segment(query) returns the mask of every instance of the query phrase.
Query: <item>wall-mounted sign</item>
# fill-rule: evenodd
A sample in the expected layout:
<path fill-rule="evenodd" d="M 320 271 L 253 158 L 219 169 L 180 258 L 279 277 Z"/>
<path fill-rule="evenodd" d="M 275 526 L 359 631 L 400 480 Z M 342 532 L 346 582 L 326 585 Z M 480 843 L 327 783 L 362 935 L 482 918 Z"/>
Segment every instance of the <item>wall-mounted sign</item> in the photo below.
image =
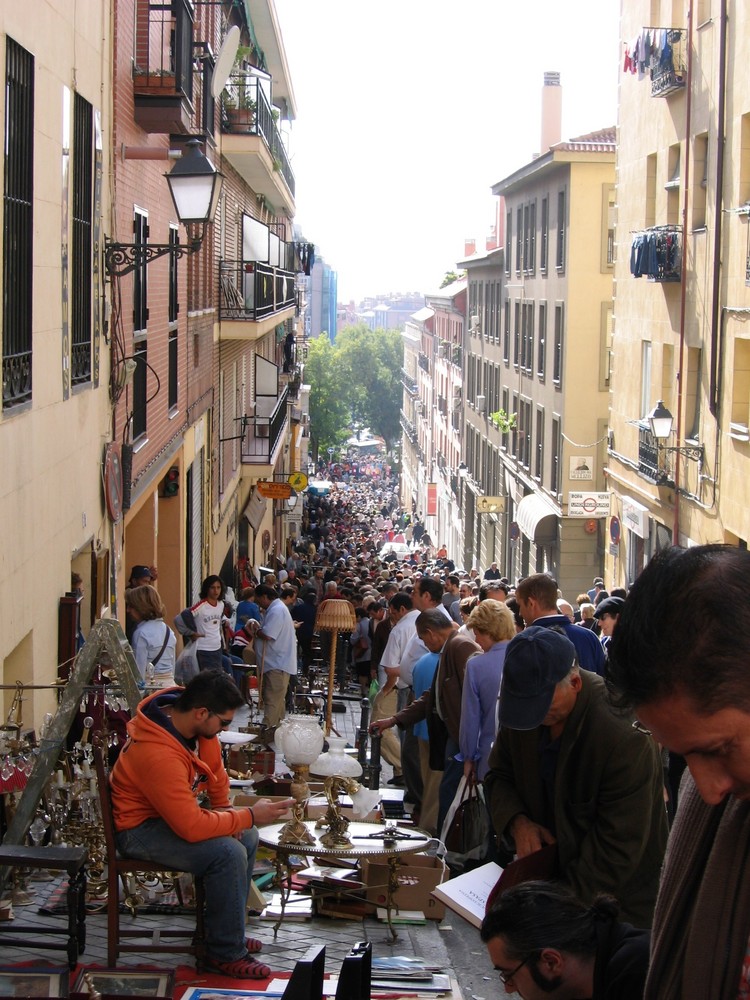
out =
<path fill-rule="evenodd" d="M 308 479 L 307 475 L 301 472 L 292 472 L 288 478 L 288 482 L 295 491 L 302 491 L 308 486 Z"/>
<path fill-rule="evenodd" d="M 610 513 L 610 494 L 606 492 L 577 492 L 571 491 L 568 495 L 568 516 L 586 518 L 607 517 Z"/>
<path fill-rule="evenodd" d="M 648 538 L 648 508 L 627 496 L 622 496 L 622 519 L 623 525 L 639 537 L 644 538 Z"/>
<path fill-rule="evenodd" d="M 615 546 L 619 544 L 621 535 L 621 526 L 619 518 L 617 516 L 613 516 L 610 520 L 609 530 L 611 542 Z"/>
<path fill-rule="evenodd" d="M 288 483 L 261 480 L 257 484 L 258 492 L 264 497 L 268 499 L 289 499 L 292 494 L 292 486 Z"/>
<path fill-rule="evenodd" d="M 490 496 L 479 496 L 476 502 L 477 511 L 481 513 L 501 513 L 505 511 L 505 497 L 501 496 L 494 497 Z"/>
<path fill-rule="evenodd" d="M 594 461 L 593 456 L 571 456 L 569 463 L 569 479 L 575 481 L 593 481 L 593 467 Z"/>
<path fill-rule="evenodd" d="M 429 483 L 427 486 L 427 510 L 426 512 L 427 516 L 437 516 L 437 483 Z"/>

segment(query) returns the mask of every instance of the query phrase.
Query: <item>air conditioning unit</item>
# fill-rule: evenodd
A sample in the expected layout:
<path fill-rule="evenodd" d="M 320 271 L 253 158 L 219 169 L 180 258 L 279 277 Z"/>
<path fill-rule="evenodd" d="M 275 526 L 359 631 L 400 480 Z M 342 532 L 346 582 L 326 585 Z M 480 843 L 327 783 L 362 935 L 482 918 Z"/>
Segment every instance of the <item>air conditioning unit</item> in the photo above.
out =
<path fill-rule="evenodd" d="M 476 395 L 476 410 L 483 415 L 486 411 L 486 397 L 483 395 Z"/>
<path fill-rule="evenodd" d="M 477 314 L 472 314 L 470 317 L 470 330 L 475 333 L 478 333 L 480 329 L 480 316 Z"/>

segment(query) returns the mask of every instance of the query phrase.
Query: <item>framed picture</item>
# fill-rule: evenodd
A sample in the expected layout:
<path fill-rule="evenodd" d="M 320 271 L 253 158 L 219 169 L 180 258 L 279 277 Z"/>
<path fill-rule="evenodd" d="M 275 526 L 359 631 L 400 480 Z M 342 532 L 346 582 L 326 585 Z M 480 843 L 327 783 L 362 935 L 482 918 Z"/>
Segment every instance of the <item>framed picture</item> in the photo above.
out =
<path fill-rule="evenodd" d="M 26 966 L 0 966 L 0 997 L 29 997 L 34 998 L 51 997 L 68 997 L 69 981 L 69 971 L 67 967 L 58 968 L 49 966 L 32 967 Z"/>
<path fill-rule="evenodd" d="M 106 969 L 92 968 L 81 970 L 74 984 L 73 993 L 90 996 L 89 981 L 93 986 L 94 990 L 103 996 L 141 996 L 171 998 L 173 994 L 174 982 L 174 972 L 162 969 Z"/>

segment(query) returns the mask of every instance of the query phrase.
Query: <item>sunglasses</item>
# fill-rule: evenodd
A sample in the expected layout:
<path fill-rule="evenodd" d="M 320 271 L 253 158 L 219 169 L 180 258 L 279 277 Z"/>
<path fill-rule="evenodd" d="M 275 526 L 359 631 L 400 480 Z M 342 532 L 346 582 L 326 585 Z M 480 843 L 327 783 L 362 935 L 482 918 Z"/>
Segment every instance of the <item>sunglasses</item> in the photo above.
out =
<path fill-rule="evenodd" d="M 233 720 L 232 718 L 226 719 L 221 716 L 217 713 L 209 710 L 209 716 L 213 716 L 217 718 L 223 729 L 229 726 Z"/>

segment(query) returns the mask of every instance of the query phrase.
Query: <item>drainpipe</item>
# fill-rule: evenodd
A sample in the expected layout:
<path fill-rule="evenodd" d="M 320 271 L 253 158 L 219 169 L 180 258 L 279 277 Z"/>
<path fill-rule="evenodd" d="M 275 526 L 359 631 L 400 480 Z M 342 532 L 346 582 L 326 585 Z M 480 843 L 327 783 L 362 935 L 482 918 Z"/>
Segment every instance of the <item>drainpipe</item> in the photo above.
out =
<path fill-rule="evenodd" d="M 724 178 L 723 171 L 725 144 L 726 66 L 727 10 L 727 0 L 721 0 L 720 15 L 719 88 L 717 110 L 717 132 L 716 155 L 717 173 L 715 206 L 713 280 L 711 311 L 711 319 L 709 409 L 718 425 L 719 415 L 723 336 L 723 316 L 720 317 L 720 282 L 723 215 L 722 211 Z"/>
<path fill-rule="evenodd" d="M 683 246 L 682 251 L 682 267 L 680 301 L 678 376 L 677 393 L 677 416 L 676 439 L 678 443 L 682 440 L 683 426 L 683 383 L 685 344 L 686 289 L 687 283 L 687 234 L 691 152 L 690 146 L 691 138 L 692 84 L 693 4 L 689 4 L 688 11 L 687 81 L 685 139 L 686 143 L 682 217 Z M 679 544 L 680 508 L 680 452 L 675 450 L 674 483 L 675 495 L 673 529 L 673 544 Z"/>

